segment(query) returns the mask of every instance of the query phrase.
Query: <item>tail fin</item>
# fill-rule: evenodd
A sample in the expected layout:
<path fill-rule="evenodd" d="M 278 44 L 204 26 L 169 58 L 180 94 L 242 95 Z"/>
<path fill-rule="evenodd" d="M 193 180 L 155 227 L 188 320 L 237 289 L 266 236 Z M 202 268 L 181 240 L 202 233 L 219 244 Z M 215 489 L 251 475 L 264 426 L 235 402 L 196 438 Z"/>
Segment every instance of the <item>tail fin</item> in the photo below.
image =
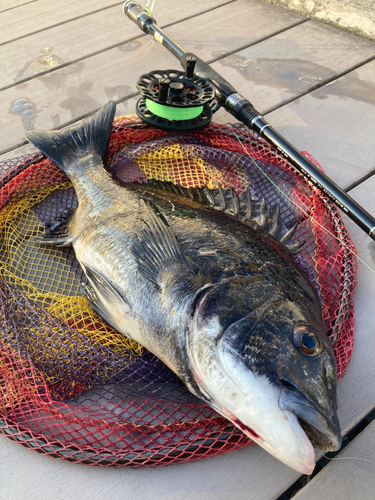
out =
<path fill-rule="evenodd" d="M 31 130 L 26 132 L 26 138 L 62 170 L 65 172 L 72 161 L 84 156 L 95 153 L 102 157 L 106 153 L 107 149 L 116 107 L 115 102 L 111 101 L 109 103 L 90 116 L 60 130 L 45 131 L 37 130 Z"/>

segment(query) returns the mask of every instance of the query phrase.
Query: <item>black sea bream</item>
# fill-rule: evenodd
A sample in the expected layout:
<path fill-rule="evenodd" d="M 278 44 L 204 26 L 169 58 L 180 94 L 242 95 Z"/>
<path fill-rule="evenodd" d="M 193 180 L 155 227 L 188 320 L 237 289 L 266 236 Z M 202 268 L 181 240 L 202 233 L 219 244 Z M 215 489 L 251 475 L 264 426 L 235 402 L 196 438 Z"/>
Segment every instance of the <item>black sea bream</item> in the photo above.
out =
<path fill-rule="evenodd" d="M 249 191 L 238 197 L 231 191 L 201 189 L 189 190 L 161 183 L 119 185 L 104 168 L 102 158 L 106 151 L 115 110 L 115 103 L 109 103 L 92 116 L 60 131 L 28 131 L 27 138 L 59 167 L 70 178 L 80 203 L 70 219 L 53 226 L 39 241 L 47 244 L 72 245 L 89 282 L 83 289 L 93 309 L 118 331 L 140 343 L 157 356 L 182 379 L 190 391 L 232 422 L 246 434 L 278 459 L 301 473 L 310 474 L 316 465 L 313 445 L 324 450 L 337 450 L 342 442 L 336 408 L 337 373 L 334 355 L 322 327 L 320 303 L 314 289 L 292 257 L 290 235 L 279 221 L 278 208 L 273 208 L 271 220 L 263 202 L 252 203 Z M 229 199 L 232 209 L 226 209 Z"/>

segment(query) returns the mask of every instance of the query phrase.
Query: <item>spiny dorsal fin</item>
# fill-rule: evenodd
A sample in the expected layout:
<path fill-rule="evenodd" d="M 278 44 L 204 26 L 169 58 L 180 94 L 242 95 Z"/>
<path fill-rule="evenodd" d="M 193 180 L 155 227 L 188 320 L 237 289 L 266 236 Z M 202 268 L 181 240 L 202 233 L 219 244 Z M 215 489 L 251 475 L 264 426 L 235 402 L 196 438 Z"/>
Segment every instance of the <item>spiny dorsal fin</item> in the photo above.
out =
<path fill-rule="evenodd" d="M 298 253 L 298 252 L 302 247 L 305 243 L 305 241 L 297 241 L 295 242 L 290 242 L 285 244 L 285 245 L 289 250 L 292 254 Z"/>
<path fill-rule="evenodd" d="M 293 236 L 298 225 L 299 221 L 297 221 L 280 239 L 281 242 L 284 243 L 288 241 Z"/>
<path fill-rule="evenodd" d="M 279 228 L 280 222 L 280 206 L 281 205 L 277 204 L 275 212 L 273 217 L 271 221 L 269 232 L 272 236 L 276 236 L 277 233 Z"/>
<path fill-rule="evenodd" d="M 194 188 L 187 188 L 180 186 L 176 186 L 169 182 L 157 181 L 151 180 L 150 184 L 161 190 L 174 193 L 208 206 L 230 213 L 237 218 L 244 219 L 253 224 L 263 227 L 266 231 L 284 244 L 292 253 L 296 253 L 304 243 L 290 241 L 298 225 L 298 220 L 292 228 L 288 230 L 282 222 L 280 218 L 280 206 L 278 204 L 269 209 L 264 198 L 257 200 L 252 200 L 250 188 L 238 196 L 234 188 L 225 191 L 219 184 L 218 188 L 211 190 L 206 187 Z"/>
<path fill-rule="evenodd" d="M 240 207 L 239 200 L 235 191 L 234 188 L 231 188 L 231 195 L 233 202 L 233 211 L 235 215 L 238 215 L 240 211 Z"/>
<path fill-rule="evenodd" d="M 167 181 L 162 181 L 153 179 L 148 182 L 148 186 L 153 186 L 158 190 L 173 193 L 186 198 L 187 199 L 193 200 L 205 205 L 211 206 L 215 206 L 215 195 L 217 192 L 217 190 L 211 190 L 205 186 L 201 187 L 187 188 L 180 185 L 176 185 L 172 183 Z"/>

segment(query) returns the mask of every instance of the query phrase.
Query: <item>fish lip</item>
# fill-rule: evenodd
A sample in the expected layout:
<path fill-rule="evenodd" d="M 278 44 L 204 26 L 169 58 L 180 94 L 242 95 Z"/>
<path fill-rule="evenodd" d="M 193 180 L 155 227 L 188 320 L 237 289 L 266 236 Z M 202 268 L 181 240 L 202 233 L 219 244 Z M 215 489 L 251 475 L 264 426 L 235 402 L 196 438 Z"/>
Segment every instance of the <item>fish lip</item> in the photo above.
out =
<path fill-rule="evenodd" d="M 313 445 L 323 451 L 336 451 L 340 449 L 342 442 L 342 438 L 339 423 L 335 407 L 330 416 L 325 413 L 312 401 L 308 398 L 292 384 L 287 385 L 293 389 L 283 387 L 279 399 L 279 408 L 284 411 L 287 410 L 298 417 L 299 423 Z"/>

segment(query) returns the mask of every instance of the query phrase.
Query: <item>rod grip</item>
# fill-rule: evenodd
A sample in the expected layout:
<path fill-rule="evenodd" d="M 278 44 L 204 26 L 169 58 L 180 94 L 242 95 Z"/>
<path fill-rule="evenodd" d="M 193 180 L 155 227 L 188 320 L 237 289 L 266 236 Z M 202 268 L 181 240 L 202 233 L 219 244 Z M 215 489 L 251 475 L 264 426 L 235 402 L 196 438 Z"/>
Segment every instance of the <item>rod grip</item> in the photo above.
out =
<path fill-rule="evenodd" d="M 253 127 L 253 121 L 260 116 L 262 116 L 260 114 L 253 106 L 250 102 L 246 102 L 248 103 L 244 103 L 237 113 L 235 115 L 237 119 L 238 119 L 247 126 L 252 129 Z"/>

